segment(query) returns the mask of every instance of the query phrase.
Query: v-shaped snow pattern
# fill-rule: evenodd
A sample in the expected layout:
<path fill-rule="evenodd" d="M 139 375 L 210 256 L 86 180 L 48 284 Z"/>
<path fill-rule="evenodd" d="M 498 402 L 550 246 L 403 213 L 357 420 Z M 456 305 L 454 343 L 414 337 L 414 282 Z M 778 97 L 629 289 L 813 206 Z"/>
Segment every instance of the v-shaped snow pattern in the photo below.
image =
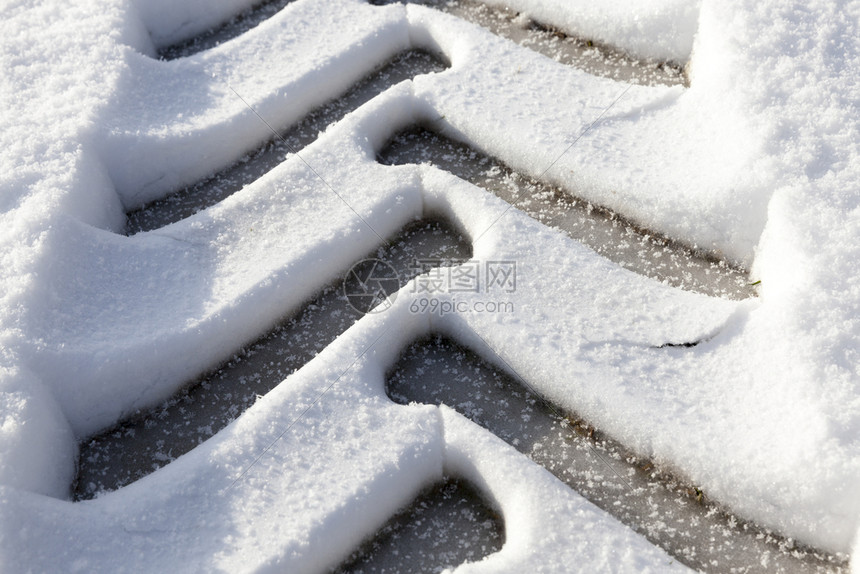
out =
<path fill-rule="evenodd" d="M 633 441 L 633 408 L 653 408 L 662 420 L 685 417 L 699 396 L 715 396 L 689 382 L 700 375 L 695 360 L 719 346 L 670 348 L 714 338 L 743 322 L 743 305 L 674 289 L 626 271 L 455 177 L 421 166 L 376 164 L 377 150 L 392 164 L 413 163 L 394 158 L 404 140 L 437 137 L 410 131 L 385 147 L 393 132 L 433 122 L 475 149 L 442 142 L 506 178 L 535 177 L 534 215 L 542 211 L 540 197 L 571 180 L 607 141 L 630 166 L 610 183 L 637 180 L 635 144 L 619 141 L 623 126 L 659 124 L 682 88 L 620 88 L 617 82 L 568 71 L 450 16 L 416 6 L 372 6 L 350 0 L 337 0 L 331 19 L 318 1 L 268 3 L 289 7 L 263 26 L 229 43 L 217 44 L 254 19 L 243 15 L 234 27 L 170 52 L 180 57 L 204 45 L 220 47 L 168 63 L 131 61 L 129 76 L 149 74 L 165 83 L 162 111 L 139 82 L 119 80 L 116 99 L 141 113 L 116 113 L 115 126 L 98 145 L 123 205 L 136 209 L 231 163 L 265 138 L 271 124 L 286 126 L 364 75 L 350 49 L 358 45 L 375 62 L 408 50 L 442 52 L 452 63 L 449 70 L 400 82 L 356 106 L 312 145 L 227 199 L 163 229 L 129 238 L 99 235 L 91 263 L 104 274 L 74 270 L 81 280 L 64 282 L 57 299 L 77 302 L 83 293 L 98 293 L 102 316 L 81 308 L 68 341 L 45 338 L 34 342 L 49 358 L 30 368 L 51 385 L 67 372 L 71 383 L 54 389 L 74 430 L 82 436 L 156 403 L 257 335 L 276 319 L 270 311 L 293 309 L 407 221 L 443 215 L 472 242 L 470 256 L 483 262 L 515 257 L 526 276 L 510 299 L 524 311 L 514 317 L 468 314 L 446 318 L 411 312 L 407 303 L 391 299 L 395 277 L 385 269 L 390 259 L 377 252 L 335 296 L 368 314 L 351 327 L 322 340 L 305 331 L 321 353 L 292 375 L 273 368 L 275 388 L 265 398 L 254 395 L 248 413 L 200 448 L 182 447 L 190 455 L 130 488 L 63 510 L 59 527 L 35 528 L 51 537 L 92 509 L 104 508 L 110 519 L 96 525 L 120 541 L 126 534 L 181 531 L 176 524 L 212 524 L 212 517 L 229 515 L 258 562 L 239 564 L 249 553 L 229 555 L 216 567 L 271 567 L 285 560 L 303 572 L 345 557 L 396 506 L 445 474 L 471 481 L 505 513 L 525 512 L 511 502 L 511 477 L 492 470 L 468 441 L 487 446 L 505 469 L 514 468 L 537 486 L 527 500 L 565 499 L 558 507 L 531 510 L 572 517 L 635 547 L 633 564 L 665 564 L 666 556 L 543 475 L 442 406 L 390 406 L 379 384 L 380 374 L 395 362 L 399 343 L 440 331 L 519 372 L 546 398 L 563 407 L 580 401 L 584 412 Z M 537 560 L 548 565 L 564 554 L 514 555 L 515 549 L 552 543 L 539 519 L 523 521 L 495 557 L 513 568 Z M 307 52 L 313 32 L 323 32 L 319 51 L 268 78 L 257 58 L 265 47 Z M 677 231 L 689 223 L 650 206 L 646 197 L 629 216 Z M 706 272 L 729 275 L 734 290 L 718 286 L 710 294 L 749 297 L 741 271 L 716 264 Z M 667 447 L 659 428 L 640 442 L 657 445 L 683 473 L 689 440 L 676 451 Z M 294 513 L 297 532 L 253 534 L 258 516 L 279 524 Z M 179 561 L 181 551 L 153 552 L 166 543 L 156 537 L 142 541 L 141 555 Z M 82 356 L 112 339 L 118 341 L 114 355 L 100 365 Z M 459 399 L 457 406 L 475 419 L 519 390 L 478 406 Z M 666 541 L 666 549 L 695 566 L 711 567 L 688 552 Z M 94 277 L 123 279 L 110 293 L 93 289 Z M 178 455 L 165 443 L 154 451 L 158 466 Z M 712 229 L 695 229 L 708 245 L 726 243 Z M 606 209 L 616 209 L 637 194 L 623 189 Z M 539 135 L 533 144 L 516 141 L 530 124 Z M 816 562 L 780 554 L 788 569 Z M 101 489 L 96 480 L 82 479 L 87 496 Z M 207 499 L 191 516 L 182 501 Z M 157 283 L 150 289 L 121 289 L 148 280 Z M 463 390 L 475 379 L 483 364 L 463 378 Z M 500 62 L 474 62 L 476 57 L 496 54 Z M 698 476 L 714 467 L 697 458 Z M 388 445 L 383 453 L 373 452 L 372 440 Z M 219 540 L 234 539 L 216 524 Z M 627 99 L 598 123 L 629 89 Z M 69 231 L 91 239 L 91 228 Z M 199 108 L 182 114 L 189 100 Z M 158 426 L 156 414 L 142 426 Z M 668 188 L 666 205 L 677 205 Z M 283 100 L 299 103 L 285 112 Z M 416 394 L 402 396 L 438 404 Z M 594 182 L 584 193 L 601 192 Z"/>

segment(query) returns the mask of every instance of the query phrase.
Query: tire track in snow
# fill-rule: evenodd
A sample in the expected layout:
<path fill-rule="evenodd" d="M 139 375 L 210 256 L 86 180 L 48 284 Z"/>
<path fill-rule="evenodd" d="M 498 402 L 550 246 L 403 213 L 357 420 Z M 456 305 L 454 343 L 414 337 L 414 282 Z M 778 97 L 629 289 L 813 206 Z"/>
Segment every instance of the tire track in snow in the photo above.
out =
<path fill-rule="evenodd" d="M 495 194 L 548 226 L 556 228 L 593 249 L 601 255 L 623 267 L 673 286 L 713 296 L 735 299 L 745 299 L 756 295 L 745 271 L 731 266 L 724 261 L 702 254 L 660 235 L 638 227 L 614 212 L 575 198 L 561 189 L 518 174 L 498 160 L 487 156 L 462 143 L 454 141 L 423 127 L 415 127 L 396 134 L 379 152 L 378 159 L 382 164 L 395 165 L 428 163 Z"/>
<path fill-rule="evenodd" d="M 267 0 L 243 11 L 219 26 L 205 32 L 187 40 L 158 49 L 158 57 L 163 60 L 172 60 L 192 55 L 215 47 L 227 41 L 239 36 L 252 29 L 273 16 L 296 0 Z"/>
<path fill-rule="evenodd" d="M 446 338 L 430 337 L 408 345 L 386 379 L 386 393 L 394 402 L 405 405 L 414 402 L 436 405 L 445 404 L 501 438 L 542 466 L 591 502 L 638 532 L 686 565 L 705 572 L 785 573 L 842 572 L 844 565 L 832 556 L 796 546 L 792 542 L 735 517 L 707 499 L 705 494 L 661 469 L 653 461 L 643 460 L 572 413 L 564 414 L 534 393 L 529 385 L 491 365 L 471 351 Z"/>
<path fill-rule="evenodd" d="M 237 162 L 212 176 L 127 214 L 127 235 L 159 228 L 190 216 L 221 201 L 259 178 L 285 160 L 288 154 L 299 151 L 317 139 L 319 133 L 393 85 L 418 75 L 442 71 L 448 67 L 446 63 L 429 53 L 418 50 L 410 50 L 402 53 L 373 73 L 369 75 L 340 97 L 322 105 L 294 125 L 280 132 L 278 138 L 272 138 Z"/>
<path fill-rule="evenodd" d="M 466 481 L 450 478 L 427 489 L 408 507 L 390 520 L 374 537 L 367 541 L 343 564 L 334 571 L 338 574 L 353 572 L 438 572 L 447 568 L 453 568 L 465 562 L 475 562 L 501 549 L 505 541 L 504 525 L 500 516 L 483 498 L 480 492 Z"/>
<path fill-rule="evenodd" d="M 571 36 L 550 25 L 542 24 L 510 9 L 491 6 L 472 0 L 406 0 L 407 2 L 430 7 L 448 13 L 485 28 L 497 35 L 503 37 L 565 65 L 577 68 L 589 74 L 629 83 L 645 85 L 688 86 L 689 82 L 683 66 L 676 62 L 638 59 L 617 48 L 587 39 Z M 397 0 L 369 0 L 371 4 L 380 6 L 397 3 Z"/>
<path fill-rule="evenodd" d="M 89 499 L 104 491 L 114 490 L 142 478 L 205 441 L 251 406 L 255 401 L 311 359 L 362 316 L 350 304 L 338 284 L 329 287 L 254 343 L 241 350 L 213 373 L 206 374 L 161 406 L 82 441 L 74 497 L 77 501 Z M 403 283 L 426 269 L 415 265 L 416 260 L 433 260 L 437 265 L 469 260 L 472 248 L 445 222 L 423 220 L 408 225 L 390 242 L 391 246 L 367 255 L 387 262 L 396 269 Z"/>
<path fill-rule="evenodd" d="M 570 216 L 571 210 L 576 208 L 576 200 L 570 200 L 569 198 L 557 197 L 555 190 L 549 189 L 537 189 L 535 196 L 531 198 L 532 202 L 540 204 L 541 198 L 536 196 L 550 194 L 545 199 L 543 208 L 539 206 L 533 211 L 539 220 L 543 221 L 551 225 L 557 225 L 564 228 L 564 219 L 565 215 Z M 540 52 L 570 64 L 570 61 L 565 61 L 559 56 L 553 56 L 549 49 L 551 42 L 546 42 L 546 36 L 554 37 L 562 41 L 572 39 L 566 38 L 562 35 L 556 34 L 551 30 L 544 29 L 540 25 L 533 23 L 529 23 L 525 25 L 514 17 L 509 19 L 506 37 L 510 37 L 511 30 L 520 29 L 526 30 L 530 33 L 526 35 L 526 40 L 517 40 L 518 42 L 530 47 Z M 603 212 L 599 209 L 593 210 L 588 206 L 588 215 L 590 219 L 598 219 L 602 216 L 604 220 L 609 220 L 611 227 L 616 227 L 616 223 L 622 227 L 622 233 L 636 233 L 640 231 L 632 228 L 633 227 L 621 220 L 614 214 Z M 608 65 L 609 72 L 605 73 L 600 71 L 585 70 L 596 75 L 603 75 L 620 79 L 625 79 L 629 81 L 646 83 L 650 83 L 654 80 L 644 80 L 636 75 L 634 71 L 631 77 L 623 78 L 616 74 L 611 73 L 612 65 Z M 517 174 L 512 172 L 500 164 L 492 166 L 494 168 L 498 167 L 501 173 L 503 178 L 518 178 Z M 661 241 L 661 238 L 646 237 L 642 240 L 646 243 L 650 241 L 649 245 L 653 248 L 655 244 L 659 248 L 663 248 L 665 253 L 666 244 L 657 245 L 654 241 Z M 553 213 L 546 208 L 551 205 L 555 205 L 562 206 L 553 214 L 561 219 L 561 223 L 552 220 Z M 589 49 L 588 51 L 599 52 L 594 46 L 586 44 Z M 594 240 L 595 245 L 605 245 L 605 241 Z M 681 279 L 679 285 L 690 287 L 684 281 L 684 279 Z M 528 183 L 538 188 L 541 184 L 534 182 Z M 227 196 L 225 195 L 213 200 L 212 204 Z M 529 37 L 533 43 L 537 47 L 529 46 Z M 257 154 L 264 154 L 268 151 L 265 148 Z M 727 291 L 720 293 L 712 293 L 725 296 Z M 289 2 L 276 2 L 275 4 L 281 4 L 285 5 Z M 492 30 L 495 32 L 505 36 L 505 33 L 501 33 L 497 30 Z M 663 278 L 658 273 L 654 275 L 658 278 Z M 572 201 L 573 203 L 564 204 L 565 201 Z M 602 56 L 605 61 L 606 57 L 605 52 Z M 242 184 L 237 188 L 232 191 L 240 189 Z M 266 171 L 264 169 L 257 177 Z M 453 3 L 463 5 L 466 3 Z M 211 45 L 217 45 L 217 41 Z M 584 67 L 579 65 L 576 67 Z M 280 158 L 276 161 L 280 162 Z M 233 193 L 231 191 L 226 194 Z M 530 210 L 526 209 L 527 213 Z M 204 47 L 201 49 L 207 49 Z M 199 209 L 199 207 L 194 210 Z"/>

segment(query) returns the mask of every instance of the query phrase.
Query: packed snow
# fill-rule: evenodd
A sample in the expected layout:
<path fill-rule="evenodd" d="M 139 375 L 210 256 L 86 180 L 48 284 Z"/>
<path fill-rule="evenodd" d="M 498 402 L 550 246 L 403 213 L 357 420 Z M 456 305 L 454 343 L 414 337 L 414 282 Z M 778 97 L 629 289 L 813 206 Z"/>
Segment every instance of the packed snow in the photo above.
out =
<path fill-rule="evenodd" d="M 517 450 L 446 406 L 395 404 L 385 394 L 385 378 L 407 344 L 440 333 L 523 379 L 560 409 L 574 412 L 639 456 L 653 460 L 747 523 L 842 562 L 860 554 L 860 234 L 860 2 L 814 0 L 801 5 L 772 0 L 633 1 L 492 0 L 542 24 L 640 57 L 686 62 L 690 87 L 633 85 L 567 66 L 451 14 L 415 4 L 373 5 L 363 0 L 295 0 L 265 21 L 217 47 L 171 61 L 157 60 L 157 50 L 217 27 L 253 5 L 252 0 L 210 2 L 21 0 L 0 6 L 0 218 L 0 571 L 324 571 L 337 567 L 422 490 L 450 476 L 470 482 L 504 520 L 503 549 L 476 562 L 450 566 L 458 572 L 685 571 L 671 555 L 591 503 Z M 423 277 L 405 283 L 387 310 L 366 315 L 212 438 L 133 484 L 84 502 L 70 501 L 80 441 L 160 404 L 252 342 L 417 218 L 442 218 L 464 235 L 477 265 L 516 262 L 516 281 L 478 292 L 436 292 L 437 309 L 461 303 L 472 312 L 417 311 Z M 375 156 L 397 132 L 427 125 L 517 170 L 621 215 L 629 222 L 750 272 L 759 296 L 738 302 L 688 291 L 623 268 L 480 188 L 430 165 L 382 165 Z M 407 49 L 436 53 L 451 67 L 400 81 L 326 128 L 314 142 L 223 201 L 167 226 L 126 237 L 126 214 L 222 171 Z M 511 305 L 512 313 L 477 312 L 488 300 Z"/>

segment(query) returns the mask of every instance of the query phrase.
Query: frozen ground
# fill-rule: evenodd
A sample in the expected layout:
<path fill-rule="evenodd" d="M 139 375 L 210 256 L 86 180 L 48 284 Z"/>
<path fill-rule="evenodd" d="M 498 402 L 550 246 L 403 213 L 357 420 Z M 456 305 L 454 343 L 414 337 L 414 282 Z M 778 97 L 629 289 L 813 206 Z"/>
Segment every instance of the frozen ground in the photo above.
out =
<path fill-rule="evenodd" d="M 795 571 L 847 569 L 860 525 L 860 187 L 860 86 L 860 1 L 796 4 L 770 0 L 606 2 L 518 0 L 410 5 L 344 0 L 277 2 L 251 15 L 248 0 L 58 2 L 19 0 L 0 7 L 0 150 L 0 345 L 0 568 L 4 571 L 291 571 L 452 568 L 459 572 L 584 571 Z M 300 352 L 249 376 L 269 377 L 265 391 L 224 403 L 221 426 L 196 425 L 181 457 L 156 448 L 155 464 L 111 485 L 77 481 L 93 500 L 71 501 L 80 447 L 179 403 L 190 382 L 240 362 L 244 348 L 296 313 L 333 312 L 318 304 L 360 258 L 416 248 L 393 238 L 417 219 L 443 220 L 466 245 L 444 262 L 433 253 L 376 312 L 355 318 L 336 312 L 321 326 L 298 331 Z M 428 395 L 386 394 L 410 360 L 410 344 L 438 334 L 483 358 L 482 368 L 521 382 L 556 415 L 567 415 L 592 442 L 572 449 L 638 465 L 678 486 L 692 512 L 676 544 L 665 524 L 637 524 L 636 505 L 664 505 L 634 484 L 612 508 L 621 466 L 605 477 L 558 448 L 527 448 L 489 415 L 509 408 L 503 397 L 482 403 L 479 367 L 447 378 L 475 388 L 474 404 L 438 381 Z M 730 521 L 717 545 L 700 534 L 697 505 Z M 539 422 L 534 398 L 512 415 L 525 437 L 559 422 Z M 425 132 L 448 141 L 414 155 L 402 138 Z M 447 357 L 412 366 L 445 380 Z M 765 546 L 748 554 L 744 535 Z M 703 561 L 696 543 L 719 554 Z M 172 209 L 205 187 L 202 198 Z"/>

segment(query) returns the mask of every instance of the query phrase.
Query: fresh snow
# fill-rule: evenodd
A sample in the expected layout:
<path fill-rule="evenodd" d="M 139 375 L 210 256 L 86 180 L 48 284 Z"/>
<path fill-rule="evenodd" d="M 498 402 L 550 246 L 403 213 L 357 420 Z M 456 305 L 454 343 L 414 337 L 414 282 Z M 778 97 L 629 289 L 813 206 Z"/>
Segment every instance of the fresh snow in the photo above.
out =
<path fill-rule="evenodd" d="M 584 0 L 487 0 L 486 4 L 511 8 L 534 19 L 538 22 L 590 40 L 618 47 L 640 57 L 667 60 L 683 63 L 689 59 L 697 28 L 699 11 L 701 2 L 694 0 L 618 0 L 614 2 L 591 2 Z"/>
<path fill-rule="evenodd" d="M 384 377 L 405 344 L 421 336 L 442 332 L 521 376 L 557 405 L 575 412 L 634 451 L 666 466 L 740 517 L 825 553 L 856 554 L 860 513 L 860 138 L 860 2 L 721 1 L 565 2 L 558 0 L 495 0 L 548 25 L 634 54 L 689 62 L 690 88 L 632 86 L 564 66 L 450 15 L 415 5 L 373 6 L 361 0 L 298 0 L 247 33 L 208 51 L 169 62 L 155 60 L 156 49 L 205 31 L 250 6 L 251 1 L 190 2 L 17 0 L 0 7 L 0 218 L 0 571 L 320 571 L 336 566 L 422 488 L 451 473 L 474 483 L 504 518 L 507 542 L 501 551 L 457 571 L 660 571 L 680 567 L 667 554 L 578 495 L 507 445 L 446 407 L 394 405 L 384 394 Z M 415 314 L 416 280 L 402 288 L 391 310 L 367 316 L 212 439 L 143 480 L 85 503 L 68 501 L 79 441 L 163 400 L 261 334 L 417 216 L 444 216 L 472 242 L 475 261 L 517 261 L 514 313 Z M 430 166 L 382 166 L 374 155 L 396 131 L 424 122 L 528 175 L 551 182 L 649 229 L 750 269 L 760 297 L 738 303 L 684 291 L 626 271 L 482 190 Z M 397 84 L 327 129 L 315 143 L 221 203 L 160 230 L 124 237 L 124 214 L 227 166 L 320 103 L 337 96 L 388 59 L 410 47 L 443 52 L 451 69 Z M 487 294 L 457 293 L 457 301 L 476 302 Z"/>

